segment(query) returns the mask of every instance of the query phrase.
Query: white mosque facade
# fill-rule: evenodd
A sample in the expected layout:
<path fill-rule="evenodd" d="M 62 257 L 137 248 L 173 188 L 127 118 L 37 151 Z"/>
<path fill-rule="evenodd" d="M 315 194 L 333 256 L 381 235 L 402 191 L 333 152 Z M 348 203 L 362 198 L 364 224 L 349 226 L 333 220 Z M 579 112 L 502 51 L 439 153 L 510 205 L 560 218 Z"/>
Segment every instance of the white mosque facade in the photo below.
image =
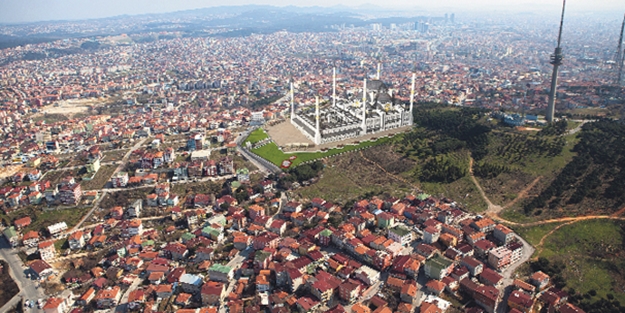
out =
<path fill-rule="evenodd" d="M 296 112 L 293 100 L 293 88 L 291 84 L 291 123 L 309 139 L 317 145 L 360 137 L 365 135 L 413 125 L 413 114 L 412 114 L 415 78 L 413 73 L 409 106 L 393 97 L 393 90 L 388 88 L 379 78 L 374 80 L 364 80 L 362 90 L 348 95 L 343 98 L 336 96 L 336 70 L 333 75 L 333 86 L 332 103 L 320 109 L 318 97 L 316 101 L 315 111 L 301 110 Z"/>

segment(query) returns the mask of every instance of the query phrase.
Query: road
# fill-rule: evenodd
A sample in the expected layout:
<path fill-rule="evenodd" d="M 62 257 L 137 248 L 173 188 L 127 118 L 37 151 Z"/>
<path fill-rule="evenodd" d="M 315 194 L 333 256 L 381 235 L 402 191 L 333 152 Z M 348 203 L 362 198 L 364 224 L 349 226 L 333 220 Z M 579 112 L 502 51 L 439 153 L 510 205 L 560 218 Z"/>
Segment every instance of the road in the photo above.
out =
<path fill-rule="evenodd" d="M 46 297 L 42 289 L 36 288 L 36 282 L 26 277 L 22 261 L 17 254 L 18 250 L 16 249 L 12 249 L 8 242 L 7 242 L 4 237 L 0 239 L 0 257 L 9 264 L 9 273 L 16 283 L 20 290 L 21 291 L 0 309 L 0 312 L 7 312 L 9 308 L 19 302 L 22 297 L 29 300 L 33 299 L 35 300 Z"/>
<path fill-rule="evenodd" d="M 127 310 L 127 304 L 130 292 L 138 288 L 138 287 L 143 281 L 141 278 L 137 277 L 123 295 L 119 303 L 115 308 L 111 309 L 111 313 L 118 312 L 126 312 Z"/>

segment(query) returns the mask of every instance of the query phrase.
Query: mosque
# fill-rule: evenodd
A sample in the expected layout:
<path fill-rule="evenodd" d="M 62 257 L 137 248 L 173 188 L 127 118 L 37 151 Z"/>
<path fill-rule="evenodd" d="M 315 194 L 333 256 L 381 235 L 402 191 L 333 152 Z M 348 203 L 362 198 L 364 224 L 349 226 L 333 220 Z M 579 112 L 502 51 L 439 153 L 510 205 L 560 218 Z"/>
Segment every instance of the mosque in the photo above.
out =
<path fill-rule="evenodd" d="M 412 115 L 415 81 L 415 77 L 413 73 L 409 107 L 394 97 L 393 90 L 380 80 L 379 67 L 378 74 L 375 80 L 365 79 L 361 90 L 346 93 L 344 97 L 337 97 L 336 92 L 336 70 L 333 70 L 333 86 L 332 103 L 320 109 L 318 96 L 314 110 L 300 110 L 296 112 L 294 102 L 293 86 L 291 83 L 291 123 L 309 139 L 317 145 L 360 137 L 366 134 L 370 134 L 412 125 L 414 120 Z"/>

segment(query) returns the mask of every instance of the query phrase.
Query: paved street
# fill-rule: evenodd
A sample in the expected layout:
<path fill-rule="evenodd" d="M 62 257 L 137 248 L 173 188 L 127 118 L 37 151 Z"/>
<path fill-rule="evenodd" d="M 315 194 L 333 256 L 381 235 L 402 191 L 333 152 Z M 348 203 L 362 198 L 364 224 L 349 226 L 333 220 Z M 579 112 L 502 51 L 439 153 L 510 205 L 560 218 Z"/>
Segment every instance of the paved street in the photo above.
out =
<path fill-rule="evenodd" d="M 8 303 L 4 307 L 0 308 L 0 312 L 6 312 L 11 306 L 16 304 L 22 298 L 31 300 L 32 299 L 36 300 L 40 298 L 44 298 L 45 296 L 42 289 L 36 287 L 36 282 L 26 277 L 22 261 L 17 254 L 19 250 L 11 248 L 8 242 L 2 237 L 0 240 L 0 258 L 6 261 L 9 266 L 9 272 L 17 284 L 21 291 Z"/>

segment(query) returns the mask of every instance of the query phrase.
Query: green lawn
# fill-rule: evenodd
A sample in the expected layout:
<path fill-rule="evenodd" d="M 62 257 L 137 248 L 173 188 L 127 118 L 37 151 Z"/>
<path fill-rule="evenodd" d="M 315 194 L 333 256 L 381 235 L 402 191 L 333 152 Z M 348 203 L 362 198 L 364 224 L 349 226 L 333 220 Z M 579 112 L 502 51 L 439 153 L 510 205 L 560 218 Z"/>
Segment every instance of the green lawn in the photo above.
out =
<path fill-rule="evenodd" d="M 261 128 L 257 128 L 257 129 L 250 133 L 250 134 L 245 141 L 244 144 L 245 146 L 245 143 L 249 142 L 252 144 L 253 144 L 262 140 L 268 138 L 268 136 L 266 132 Z"/>
<path fill-rule="evenodd" d="M 70 228 L 77 224 L 80 220 L 91 208 L 89 207 L 81 207 L 77 208 L 73 208 L 56 210 L 44 211 L 40 209 L 28 208 L 13 212 L 8 216 L 13 219 L 30 216 L 32 220 L 31 224 L 23 230 L 23 234 L 31 230 L 39 231 L 44 229 L 53 224 L 64 221 Z"/>
<path fill-rule="evenodd" d="M 520 226 L 514 227 L 514 231 L 520 236 L 526 240 L 532 245 L 535 246 L 540 242 L 541 238 L 556 227 L 562 223 L 548 223 L 550 224 L 536 225 L 538 226 L 522 227 Z"/>
<path fill-rule="evenodd" d="M 331 156 L 341 153 L 369 147 L 389 142 L 391 138 L 385 137 L 375 140 L 377 141 L 369 141 L 363 142 L 357 145 L 346 145 L 345 147 L 332 149 L 324 152 L 313 152 L 291 153 L 285 153 L 280 150 L 276 144 L 272 142 L 261 147 L 253 150 L 253 152 L 278 166 L 280 166 L 284 160 L 286 160 L 293 156 L 297 157 L 293 162 L 292 166 L 296 166 L 304 162 Z"/>
<path fill-rule="evenodd" d="M 625 302 L 625 293 L 622 288 L 618 288 L 625 278 L 625 274 L 621 271 L 625 266 L 622 256 L 624 252 L 623 239 L 623 226 L 620 222 L 601 220 L 588 220 L 561 227 L 544 241 L 544 249 L 540 255 L 554 261 L 562 261 L 566 266 L 563 275 L 569 288 L 573 288 L 579 293 L 585 293 L 594 289 L 597 293 L 596 299 L 605 298 L 608 293 L 613 294 L 621 303 Z"/>
<path fill-rule="evenodd" d="M 103 165 L 98 171 L 92 180 L 86 180 L 81 182 L 81 186 L 83 190 L 93 190 L 102 189 L 110 179 L 113 174 L 118 166 L 116 165 Z"/>

